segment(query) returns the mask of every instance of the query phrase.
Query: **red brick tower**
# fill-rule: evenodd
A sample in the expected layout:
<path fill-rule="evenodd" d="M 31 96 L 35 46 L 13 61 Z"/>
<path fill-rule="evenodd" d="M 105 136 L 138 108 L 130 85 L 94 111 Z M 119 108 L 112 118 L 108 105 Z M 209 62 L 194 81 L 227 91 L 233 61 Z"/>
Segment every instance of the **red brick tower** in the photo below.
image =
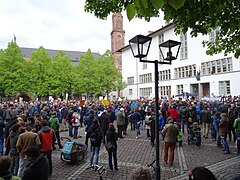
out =
<path fill-rule="evenodd" d="M 123 29 L 123 17 L 121 13 L 117 13 L 112 15 L 112 24 L 111 41 L 111 51 L 113 52 L 115 59 L 115 66 L 117 70 L 121 71 L 122 69 L 122 56 L 121 52 L 115 52 L 125 46 L 125 31 Z"/>

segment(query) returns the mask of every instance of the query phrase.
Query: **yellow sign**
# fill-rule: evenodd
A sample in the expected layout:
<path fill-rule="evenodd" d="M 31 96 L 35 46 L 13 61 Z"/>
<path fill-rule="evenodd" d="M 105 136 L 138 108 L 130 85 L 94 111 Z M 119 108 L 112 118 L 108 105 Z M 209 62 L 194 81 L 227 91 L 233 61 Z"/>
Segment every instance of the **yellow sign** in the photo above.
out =
<path fill-rule="evenodd" d="M 104 106 L 108 106 L 109 105 L 109 101 L 108 100 L 104 100 L 103 98 L 102 103 Z"/>

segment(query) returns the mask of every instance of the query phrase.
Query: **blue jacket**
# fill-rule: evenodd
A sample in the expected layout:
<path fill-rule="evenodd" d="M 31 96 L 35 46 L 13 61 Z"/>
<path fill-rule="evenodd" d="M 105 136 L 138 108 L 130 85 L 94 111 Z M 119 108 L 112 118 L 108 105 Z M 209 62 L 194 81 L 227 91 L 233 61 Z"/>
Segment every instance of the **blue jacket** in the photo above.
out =
<path fill-rule="evenodd" d="M 159 122 L 158 120 L 159 126 L 159 130 L 162 130 L 165 124 L 164 119 L 162 115 L 159 115 Z"/>
<path fill-rule="evenodd" d="M 218 118 L 218 117 L 214 115 L 213 120 L 214 129 L 218 132 L 219 130 L 219 123 L 221 122 L 221 118 Z"/>

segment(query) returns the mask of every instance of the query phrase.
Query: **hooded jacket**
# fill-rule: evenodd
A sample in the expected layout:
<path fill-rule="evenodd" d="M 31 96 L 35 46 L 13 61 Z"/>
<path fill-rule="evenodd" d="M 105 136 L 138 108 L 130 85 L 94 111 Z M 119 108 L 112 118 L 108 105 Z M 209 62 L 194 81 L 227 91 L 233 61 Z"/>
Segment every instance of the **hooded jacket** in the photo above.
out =
<path fill-rule="evenodd" d="M 42 152 L 46 152 L 51 151 L 54 143 L 56 139 L 55 138 L 55 133 L 53 129 L 48 126 L 43 127 L 40 131 L 38 132 L 39 136 L 41 142 L 40 151 Z"/>
<path fill-rule="evenodd" d="M 107 133 L 106 134 L 106 142 L 112 142 L 115 146 L 116 148 L 117 146 L 118 134 L 116 132 L 115 128 L 111 129 L 108 129 Z"/>

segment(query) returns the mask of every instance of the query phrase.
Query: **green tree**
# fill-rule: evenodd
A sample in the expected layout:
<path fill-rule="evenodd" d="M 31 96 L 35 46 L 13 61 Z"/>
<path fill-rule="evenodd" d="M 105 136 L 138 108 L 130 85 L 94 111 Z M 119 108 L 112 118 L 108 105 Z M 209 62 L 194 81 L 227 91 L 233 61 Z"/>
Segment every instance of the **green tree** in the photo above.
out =
<path fill-rule="evenodd" d="M 96 91 L 96 87 L 98 87 L 98 83 L 97 78 L 98 80 L 97 68 L 95 58 L 91 52 L 90 48 L 85 54 L 80 56 L 79 64 L 75 67 L 76 79 L 73 84 L 74 86 L 73 88 L 76 93 L 81 94 L 86 92 L 88 96 L 89 95 L 94 95 Z"/>
<path fill-rule="evenodd" d="M 111 51 L 107 50 L 105 53 L 96 60 L 97 64 L 98 80 L 99 84 L 98 82 L 99 88 L 98 86 L 97 91 L 99 95 L 107 95 L 107 99 L 108 97 L 109 92 L 119 90 L 123 89 L 122 88 L 122 79 L 121 72 L 117 71 L 114 64 L 114 59 L 113 55 Z"/>
<path fill-rule="evenodd" d="M 63 51 L 59 51 L 53 59 L 53 67 L 51 72 L 50 81 L 50 91 L 48 91 L 53 95 L 57 96 L 63 94 L 61 93 L 67 94 L 65 93 L 71 94 L 72 92 L 71 87 L 75 79 L 75 75 L 73 69 L 73 65 L 71 64 L 71 60 Z"/>
<path fill-rule="evenodd" d="M 43 47 L 40 47 L 40 48 L 32 53 L 29 63 L 30 74 L 29 80 L 31 83 L 31 91 L 41 97 L 50 95 L 49 91 L 50 93 L 55 87 L 52 86 L 52 85 L 53 65 L 53 61 L 52 59 L 47 52 Z"/>
<path fill-rule="evenodd" d="M 189 29 L 192 36 L 196 36 L 200 33 L 206 35 L 217 28 L 219 29 L 215 44 L 205 40 L 202 44 L 208 47 L 207 54 L 211 55 L 215 53 L 224 52 L 225 54 L 234 53 L 237 59 L 240 55 L 240 5 L 239 0 L 166 0 L 114 0 L 110 1 L 94 0 L 86 0 L 85 5 L 85 11 L 92 13 L 98 18 L 105 19 L 111 12 L 114 13 L 121 12 L 125 9 L 129 20 L 136 18 L 145 18 L 145 20 L 150 21 L 150 18 L 156 16 L 160 11 L 160 10 L 164 12 L 164 19 L 169 22 L 173 21 L 176 33 L 186 33 Z"/>
<path fill-rule="evenodd" d="M 30 85 L 28 81 L 27 67 L 27 63 L 22 56 L 20 49 L 15 42 L 10 42 L 8 45 L 7 49 L 3 50 L 0 51 L 0 74 L 1 90 L 1 94 L 4 95 L 8 96 L 12 96 L 16 95 L 16 93 L 28 92 L 29 85 Z"/>

